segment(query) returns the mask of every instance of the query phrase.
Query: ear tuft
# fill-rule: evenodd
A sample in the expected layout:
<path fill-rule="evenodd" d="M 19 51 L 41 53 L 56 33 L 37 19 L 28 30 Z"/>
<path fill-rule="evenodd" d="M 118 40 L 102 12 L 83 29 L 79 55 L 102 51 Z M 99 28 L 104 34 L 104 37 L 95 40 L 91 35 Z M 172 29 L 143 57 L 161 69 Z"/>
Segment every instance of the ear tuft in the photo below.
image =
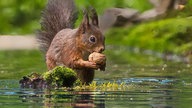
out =
<path fill-rule="evenodd" d="M 91 20 L 93 25 L 98 26 L 99 26 L 98 23 L 98 16 L 95 8 L 93 7 L 89 7 L 90 12 L 89 10 Z"/>
<path fill-rule="evenodd" d="M 83 15 L 83 19 L 80 26 L 79 30 L 81 33 L 85 33 L 86 31 L 89 27 L 90 26 L 89 21 L 88 11 L 85 9 L 83 11 L 84 17 Z"/>

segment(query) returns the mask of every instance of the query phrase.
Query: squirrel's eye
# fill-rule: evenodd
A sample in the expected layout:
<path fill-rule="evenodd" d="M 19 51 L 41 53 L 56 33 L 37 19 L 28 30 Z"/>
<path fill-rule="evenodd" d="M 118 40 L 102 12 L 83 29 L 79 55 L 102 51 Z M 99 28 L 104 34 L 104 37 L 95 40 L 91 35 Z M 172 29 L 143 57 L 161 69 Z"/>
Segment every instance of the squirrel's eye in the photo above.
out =
<path fill-rule="evenodd" d="M 89 40 L 91 43 L 95 43 L 96 41 L 96 37 L 94 36 L 90 36 Z"/>

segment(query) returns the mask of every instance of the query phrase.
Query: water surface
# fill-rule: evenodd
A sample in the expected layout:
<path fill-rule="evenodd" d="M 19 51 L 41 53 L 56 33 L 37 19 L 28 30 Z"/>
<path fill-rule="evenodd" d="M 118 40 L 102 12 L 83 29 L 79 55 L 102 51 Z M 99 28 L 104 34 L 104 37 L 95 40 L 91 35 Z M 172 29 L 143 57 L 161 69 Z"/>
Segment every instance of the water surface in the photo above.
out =
<path fill-rule="evenodd" d="M 127 87 L 123 89 L 121 88 L 113 90 L 111 89 L 107 90 L 99 89 L 94 91 L 90 90 L 85 90 L 81 91 L 73 90 L 60 89 L 48 90 L 21 89 L 19 83 L 18 85 L 18 80 L 0 80 L 0 103 L 1 107 L 15 108 L 16 107 L 20 108 L 29 107 L 35 107 L 33 108 L 42 107 L 85 107 L 112 108 L 190 108 L 192 99 L 192 84 L 191 77 L 187 72 L 191 70 L 190 68 L 181 70 L 178 72 L 177 67 L 173 67 L 169 68 L 169 72 L 175 71 L 177 73 L 172 75 L 168 74 L 167 76 L 165 75 L 168 71 L 159 70 L 159 68 L 151 67 L 147 70 L 146 66 L 144 71 L 140 66 L 141 75 L 136 70 L 132 69 L 133 72 L 137 72 L 138 76 L 133 76 L 125 78 L 117 78 L 99 79 L 95 79 L 98 85 L 107 82 L 116 83 L 120 84 L 123 82 Z M 148 75 L 142 76 L 141 77 L 142 73 L 147 71 L 152 74 Z M 166 73 L 161 76 L 158 75 L 161 73 Z M 154 76 L 157 74 L 158 76 Z"/>
<path fill-rule="evenodd" d="M 72 89 L 68 90 L 64 89 L 54 89 L 50 90 L 46 89 L 41 89 L 37 90 L 31 89 L 22 89 L 18 83 L 20 78 L 28 73 L 33 72 L 42 72 L 46 70 L 41 54 L 37 51 L 9 51 L 1 52 L 0 60 L 2 61 L 0 64 L 1 79 L 0 82 L 0 108 L 23 108 L 54 107 L 59 107 L 78 108 L 82 107 L 113 108 L 190 108 L 192 105 L 192 79 L 191 81 L 192 73 L 192 65 L 177 60 L 170 61 L 164 60 L 160 57 L 155 57 L 155 55 L 146 54 L 129 51 L 123 48 L 118 48 L 120 51 L 106 51 L 107 59 L 107 68 L 105 72 L 98 71 L 97 70 L 95 80 L 98 86 L 106 82 L 116 83 L 120 85 L 123 83 L 125 87 L 116 89 L 105 89 L 99 88 L 95 90 L 76 90 Z M 5 59 L 8 55 L 9 59 Z"/>

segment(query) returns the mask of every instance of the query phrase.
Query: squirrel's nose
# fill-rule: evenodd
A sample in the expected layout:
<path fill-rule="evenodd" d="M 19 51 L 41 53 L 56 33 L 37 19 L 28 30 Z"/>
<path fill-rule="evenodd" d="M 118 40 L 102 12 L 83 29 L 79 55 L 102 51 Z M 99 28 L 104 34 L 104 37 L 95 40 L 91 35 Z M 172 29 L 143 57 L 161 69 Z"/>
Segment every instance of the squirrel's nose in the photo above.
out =
<path fill-rule="evenodd" d="M 103 52 L 105 49 L 106 48 L 102 47 L 99 49 L 99 53 Z"/>

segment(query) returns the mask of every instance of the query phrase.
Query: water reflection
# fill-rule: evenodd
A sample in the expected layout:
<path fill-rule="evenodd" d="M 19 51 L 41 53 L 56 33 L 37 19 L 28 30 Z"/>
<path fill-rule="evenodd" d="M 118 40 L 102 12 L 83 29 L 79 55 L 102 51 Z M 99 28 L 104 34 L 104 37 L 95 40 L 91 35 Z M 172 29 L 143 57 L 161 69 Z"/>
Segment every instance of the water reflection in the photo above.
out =
<path fill-rule="evenodd" d="M 45 103 L 43 104 L 47 107 L 52 107 L 59 106 L 78 108 L 94 108 L 96 107 L 101 108 L 105 108 L 105 105 L 104 98 L 102 98 L 103 94 L 99 92 L 95 93 L 97 92 L 83 91 L 85 92 L 81 91 L 66 91 L 60 90 L 58 91 L 47 91 L 45 96 L 44 101 Z"/>
<path fill-rule="evenodd" d="M 96 92 L 75 92 L 75 95 L 80 95 L 75 98 L 73 106 L 74 108 L 85 107 L 96 108 L 94 107 L 101 108 L 105 108 L 105 103 L 104 96 L 102 92 L 97 92 L 97 94 L 94 93 Z"/>
<path fill-rule="evenodd" d="M 142 77 L 144 78 L 120 78 L 115 81 L 118 83 L 125 82 L 127 88 L 123 90 L 111 91 L 103 91 L 99 90 L 93 91 L 86 90 L 82 91 L 70 90 L 61 89 L 51 90 L 46 89 L 42 90 L 28 89 L 20 89 L 17 80 L 0 80 L 0 102 L 1 106 L 5 106 L 11 108 L 15 106 L 15 105 L 23 107 L 57 107 L 80 108 L 139 108 L 172 108 L 179 107 L 183 105 L 181 97 L 187 97 L 186 100 L 191 101 L 191 98 L 192 92 L 188 92 L 192 87 L 187 85 L 182 81 L 178 80 L 174 78 L 148 78 Z M 99 85 L 100 84 L 105 81 L 109 82 L 113 80 L 106 80 L 102 79 L 102 80 L 97 79 Z M 4 84 L 8 84 L 5 87 Z M 190 103 L 186 104 L 190 106 Z"/>

